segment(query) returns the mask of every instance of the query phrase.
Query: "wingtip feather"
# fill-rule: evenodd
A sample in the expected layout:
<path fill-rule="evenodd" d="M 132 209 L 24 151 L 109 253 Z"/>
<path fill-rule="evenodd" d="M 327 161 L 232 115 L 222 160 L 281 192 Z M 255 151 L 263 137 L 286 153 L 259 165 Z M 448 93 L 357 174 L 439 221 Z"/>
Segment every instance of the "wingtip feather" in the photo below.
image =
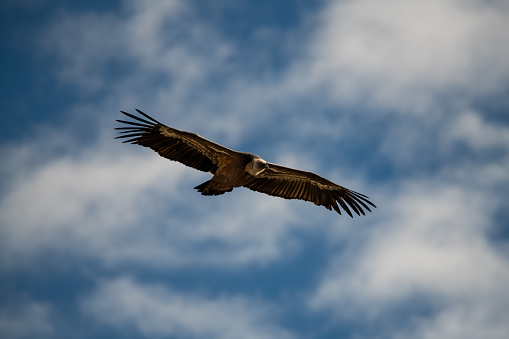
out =
<path fill-rule="evenodd" d="M 135 109 L 138 113 L 142 115 L 146 118 L 156 123 L 157 124 L 163 125 L 161 123 L 145 113 L 140 110 L 136 108 Z"/>

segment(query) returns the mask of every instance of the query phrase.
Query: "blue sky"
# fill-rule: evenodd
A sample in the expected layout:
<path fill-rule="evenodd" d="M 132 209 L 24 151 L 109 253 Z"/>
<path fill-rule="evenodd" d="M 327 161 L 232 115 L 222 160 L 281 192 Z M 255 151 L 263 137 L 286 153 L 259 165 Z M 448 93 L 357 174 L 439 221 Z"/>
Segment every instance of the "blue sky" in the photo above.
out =
<path fill-rule="evenodd" d="M 507 338 L 509 334 L 509 202 L 509 6 L 506 1 L 398 0 L 213 2 L 172 0 L 88 2 L 9 0 L 0 5 L 2 119 L 0 141 L 0 333 L 2 338 L 352 338 L 444 338 L 448 339 Z M 305 202 L 284 200 L 242 189 L 214 198 L 200 196 L 193 187 L 209 179 L 208 175 L 166 160 L 150 150 L 113 140 L 121 109 L 131 112 L 137 107 L 172 127 L 192 131 L 234 149 L 256 153 L 268 161 L 315 172 L 349 188 L 368 195 L 378 208 L 364 217 L 349 218 Z"/>

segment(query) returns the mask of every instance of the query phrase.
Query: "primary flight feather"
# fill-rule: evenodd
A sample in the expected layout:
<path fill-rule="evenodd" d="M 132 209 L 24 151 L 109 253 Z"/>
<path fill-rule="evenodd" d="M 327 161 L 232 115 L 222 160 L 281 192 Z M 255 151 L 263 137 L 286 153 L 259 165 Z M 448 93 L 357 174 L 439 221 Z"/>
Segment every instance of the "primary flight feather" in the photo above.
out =
<path fill-rule="evenodd" d="M 245 187 L 255 191 L 288 199 L 298 199 L 312 202 L 329 210 L 333 209 L 341 215 L 341 208 L 352 217 L 351 209 L 358 215 L 365 214 L 364 210 L 371 211 L 368 205 L 376 207 L 366 196 L 336 184 L 314 173 L 281 166 L 267 162 L 255 154 L 234 151 L 204 138 L 194 133 L 186 132 L 166 126 L 136 108 L 136 111 L 145 118 L 121 111 L 125 115 L 136 121 L 116 120 L 128 126 L 115 128 L 122 134 L 116 138 L 126 138 L 125 143 L 129 142 L 151 148 L 162 156 L 173 161 L 177 161 L 201 171 L 209 172 L 213 175 L 212 179 L 194 188 L 204 195 L 219 195 L 228 192 L 237 187 Z"/>

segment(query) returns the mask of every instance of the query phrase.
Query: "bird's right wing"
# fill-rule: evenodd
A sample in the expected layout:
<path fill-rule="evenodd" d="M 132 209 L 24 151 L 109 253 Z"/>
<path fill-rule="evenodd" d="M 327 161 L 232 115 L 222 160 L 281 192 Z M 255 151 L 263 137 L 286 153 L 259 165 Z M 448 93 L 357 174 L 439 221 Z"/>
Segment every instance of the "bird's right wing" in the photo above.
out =
<path fill-rule="evenodd" d="M 117 120 L 117 121 L 130 126 L 124 127 L 117 127 L 116 130 L 122 130 L 117 138 L 127 138 L 124 143 L 128 142 L 150 148 L 157 152 L 161 156 L 171 160 L 180 162 L 188 166 L 201 171 L 215 173 L 221 157 L 238 155 L 238 152 L 232 150 L 204 138 L 197 134 L 183 131 L 169 127 L 159 122 L 136 108 L 136 111 L 147 119 L 122 111 L 125 115 L 140 122 Z"/>

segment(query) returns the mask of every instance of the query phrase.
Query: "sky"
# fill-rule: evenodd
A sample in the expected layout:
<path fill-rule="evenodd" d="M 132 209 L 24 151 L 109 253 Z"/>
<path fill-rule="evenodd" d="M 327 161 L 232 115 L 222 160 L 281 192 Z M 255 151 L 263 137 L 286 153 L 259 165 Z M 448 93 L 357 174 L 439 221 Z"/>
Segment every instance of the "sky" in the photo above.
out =
<path fill-rule="evenodd" d="M 407 0 L 237 1 L 159 0 L 77 1 L 5 0 L 0 3 L 0 90 L 3 106 L 0 133 L 0 338 L 271 338 L 292 339 L 331 338 L 500 339 L 509 337 L 509 34 L 509 2 L 502 0 Z M 192 188 L 210 179 L 210 175 L 162 158 L 149 149 L 114 140 L 122 110 L 133 112 L 137 107 L 167 125 L 201 135 L 233 149 L 258 154 L 267 161 L 314 172 L 348 188 L 366 194 L 378 207 L 365 216 L 351 218 L 302 201 L 280 199 L 240 188 L 219 197 L 202 197 Z"/>

